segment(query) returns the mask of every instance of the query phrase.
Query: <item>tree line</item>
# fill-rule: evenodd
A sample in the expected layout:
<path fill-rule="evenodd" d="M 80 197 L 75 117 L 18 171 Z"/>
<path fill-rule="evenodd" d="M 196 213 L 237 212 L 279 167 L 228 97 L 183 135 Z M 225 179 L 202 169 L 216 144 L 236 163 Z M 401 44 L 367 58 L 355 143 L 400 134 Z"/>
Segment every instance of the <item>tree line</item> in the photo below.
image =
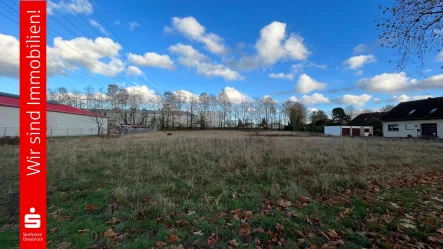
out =
<path fill-rule="evenodd" d="M 307 107 L 302 103 L 289 101 L 280 104 L 275 100 L 268 96 L 260 98 L 239 97 L 233 98 L 225 88 L 217 95 L 203 92 L 199 96 L 185 91 L 166 91 L 162 94 L 151 91 L 143 91 L 139 88 L 124 88 L 115 84 L 111 84 L 106 88 L 95 89 L 89 85 L 82 91 L 75 89 L 69 91 L 63 87 L 55 89 L 48 89 L 48 100 L 52 100 L 58 103 L 69 105 L 98 113 L 108 112 L 115 116 L 129 112 L 134 114 L 129 119 L 125 116 L 125 123 L 166 128 L 174 127 L 205 128 L 252 128 L 275 129 L 286 129 L 290 130 L 305 129 L 307 125 L 314 126 L 345 124 L 361 112 L 352 106 L 348 106 L 344 109 L 340 107 L 334 108 L 329 116 L 325 111 L 317 110 L 309 112 Z M 121 125 L 110 120 L 110 125 Z M 135 120 L 136 113 L 141 117 Z M 363 110 L 363 112 L 371 112 L 371 110 Z M 148 109 L 151 115 L 146 115 Z"/>

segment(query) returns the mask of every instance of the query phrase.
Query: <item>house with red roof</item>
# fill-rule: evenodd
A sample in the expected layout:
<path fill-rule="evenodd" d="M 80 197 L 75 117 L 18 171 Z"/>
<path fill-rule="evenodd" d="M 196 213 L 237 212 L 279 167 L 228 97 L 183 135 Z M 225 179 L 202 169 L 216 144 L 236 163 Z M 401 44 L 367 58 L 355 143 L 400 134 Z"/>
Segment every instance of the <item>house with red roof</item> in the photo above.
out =
<path fill-rule="evenodd" d="M 103 135 L 107 134 L 108 119 L 103 115 L 94 113 L 89 111 L 58 103 L 50 100 L 46 105 L 47 107 L 47 120 L 46 131 L 48 137 L 57 136 L 74 136 L 97 135 Z M 18 95 L 4 93 L 0 92 L 0 137 L 7 136 L 19 136 L 19 116 L 20 100 Z"/>

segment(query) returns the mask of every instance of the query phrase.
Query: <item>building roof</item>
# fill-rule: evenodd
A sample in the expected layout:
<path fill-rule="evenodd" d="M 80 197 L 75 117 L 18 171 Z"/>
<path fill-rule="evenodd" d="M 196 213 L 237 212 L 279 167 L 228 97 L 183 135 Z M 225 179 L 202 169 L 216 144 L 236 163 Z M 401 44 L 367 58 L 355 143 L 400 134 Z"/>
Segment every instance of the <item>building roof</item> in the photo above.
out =
<path fill-rule="evenodd" d="M 394 121 L 413 120 L 436 119 L 443 119 L 443 97 L 439 97 L 437 98 L 431 98 L 420 100 L 405 102 L 400 103 L 385 115 L 382 119 L 382 121 Z"/>
<path fill-rule="evenodd" d="M 362 113 L 360 114 L 351 121 L 350 120 L 349 125 L 353 125 L 362 126 L 366 125 L 370 122 L 375 120 L 379 120 L 387 113 L 385 112 L 373 112 L 369 113 Z"/>
<path fill-rule="evenodd" d="M 104 117 L 103 115 L 99 115 L 85 110 L 70 106 L 62 104 L 55 103 L 54 101 L 48 101 L 46 104 L 47 111 L 57 112 L 64 113 L 81 115 L 92 116 L 100 116 Z M 19 95 L 17 95 L 5 93 L 0 92 L 0 106 L 4 106 L 20 108 L 20 102 Z"/>

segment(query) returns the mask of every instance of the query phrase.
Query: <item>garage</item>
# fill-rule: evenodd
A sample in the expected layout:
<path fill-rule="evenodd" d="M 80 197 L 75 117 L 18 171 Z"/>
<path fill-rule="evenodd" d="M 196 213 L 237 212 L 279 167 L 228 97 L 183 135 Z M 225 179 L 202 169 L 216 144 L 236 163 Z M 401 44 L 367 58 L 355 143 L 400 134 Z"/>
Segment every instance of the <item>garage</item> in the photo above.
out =
<path fill-rule="evenodd" d="M 324 133 L 325 135 L 336 136 L 350 136 L 354 137 L 363 136 L 372 136 L 373 134 L 373 127 L 371 126 L 358 126 L 341 125 L 337 126 L 325 126 L 324 129 Z"/>

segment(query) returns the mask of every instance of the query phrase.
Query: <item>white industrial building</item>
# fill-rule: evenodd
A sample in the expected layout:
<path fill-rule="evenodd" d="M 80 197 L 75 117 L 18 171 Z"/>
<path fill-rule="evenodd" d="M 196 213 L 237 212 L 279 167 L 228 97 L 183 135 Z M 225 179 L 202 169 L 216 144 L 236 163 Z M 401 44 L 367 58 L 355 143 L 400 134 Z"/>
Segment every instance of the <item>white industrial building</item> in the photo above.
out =
<path fill-rule="evenodd" d="M 84 110 L 77 108 L 71 106 L 47 102 L 47 136 L 74 136 L 97 135 L 106 135 L 108 130 L 107 128 L 108 122 L 106 117 Z M 19 136 L 19 109 L 20 105 L 19 96 L 0 92 L 0 137 L 5 136 Z"/>
<path fill-rule="evenodd" d="M 422 100 L 403 102 L 399 104 L 385 115 L 382 119 L 383 125 L 383 133 L 384 137 L 400 137 L 404 138 L 409 137 L 428 137 L 443 138 L 443 97 L 436 98 L 430 98 Z"/>

